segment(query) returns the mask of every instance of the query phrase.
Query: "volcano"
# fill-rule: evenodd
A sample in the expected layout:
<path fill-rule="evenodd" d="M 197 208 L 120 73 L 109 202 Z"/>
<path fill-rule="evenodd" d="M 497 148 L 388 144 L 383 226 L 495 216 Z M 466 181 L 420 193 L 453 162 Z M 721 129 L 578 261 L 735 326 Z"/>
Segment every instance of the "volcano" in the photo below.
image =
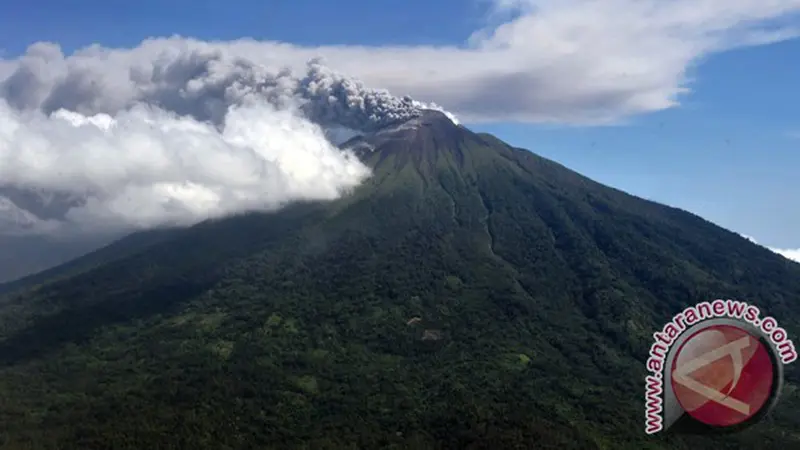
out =
<path fill-rule="evenodd" d="M 243 448 L 586 449 L 791 448 L 800 445 L 796 369 L 787 366 L 785 394 L 770 419 L 738 435 L 715 438 L 648 437 L 644 433 L 643 379 L 653 332 L 689 304 L 717 298 L 737 298 L 760 306 L 789 330 L 800 329 L 800 266 L 700 217 L 607 187 L 533 153 L 453 123 L 442 112 L 429 111 L 342 144 L 374 170 L 367 182 L 337 201 L 296 203 L 274 213 L 243 214 L 157 235 L 133 235 L 58 269 L 16 282 L 0 300 L 0 448 Z"/>

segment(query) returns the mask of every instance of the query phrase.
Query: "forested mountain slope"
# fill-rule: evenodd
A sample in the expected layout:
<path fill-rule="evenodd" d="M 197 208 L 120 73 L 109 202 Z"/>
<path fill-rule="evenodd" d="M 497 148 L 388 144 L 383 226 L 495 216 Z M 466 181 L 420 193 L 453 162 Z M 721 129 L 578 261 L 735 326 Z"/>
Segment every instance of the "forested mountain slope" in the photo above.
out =
<path fill-rule="evenodd" d="M 296 204 L 274 214 L 253 214 L 202 223 L 94 268 L 33 288 L 21 288 L 0 298 L 0 448 L 315 448 L 601 448 L 605 449 L 792 448 L 800 444 L 796 369 L 789 365 L 785 393 L 771 419 L 740 435 L 713 439 L 645 436 L 643 403 L 644 363 L 654 330 L 687 305 L 719 297 L 745 300 L 760 306 L 790 331 L 800 329 L 800 266 L 690 213 L 643 200 L 601 185 L 548 160 L 455 125 L 438 113 L 431 113 L 397 127 L 346 143 L 374 168 L 374 176 L 349 196 L 331 203 Z"/>

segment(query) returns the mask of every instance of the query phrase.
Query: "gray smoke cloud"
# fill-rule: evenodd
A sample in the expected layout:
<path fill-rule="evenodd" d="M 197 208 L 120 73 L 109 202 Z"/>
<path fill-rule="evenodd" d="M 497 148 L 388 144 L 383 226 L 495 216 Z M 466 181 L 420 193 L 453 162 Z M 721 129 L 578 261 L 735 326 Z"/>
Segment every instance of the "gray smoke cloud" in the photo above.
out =
<path fill-rule="evenodd" d="M 360 183 L 370 172 L 354 156 L 335 147 L 336 136 L 366 133 L 419 115 L 425 109 L 442 109 L 436 105 L 422 103 L 407 97 L 397 97 L 384 90 L 370 88 L 327 67 L 321 59 L 310 59 L 301 70 L 268 66 L 209 47 L 191 47 L 175 40 L 174 45 L 123 50 L 93 46 L 66 56 L 55 43 L 36 43 L 17 59 L 0 61 L 0 196 L 1 233 L 32 232 L 44 233 L 146 228 L 163 225 L 190 225 L 201 220 L 249 210 L 269 210 L 299 199 L 334 199 Z"/>
<path fill-rule="evenodd" d="M 63 109 L 89 115 L 101 113 L 113 114 L 139 103 L 146 103 L 180 115 L 186 115 L 221 126 L 230 107 L 266 101 L 278 109 L 297 109 L 312 122 L 325 126 L 336 126 L 368 132 L 395 122 L 417 117 L 423 109 L 443 109 L 437 105 L 419 102 L 407 96 L 397 98 L 385 90 L 369 88 L 359 81 L 336 72 L 325 66 L 321 58 L 312 59 L 306 64 L 305 73 L 298 74 L 287 68 L 271 69 L 240 57 L 228 56 L 219 49 L 166 48 L 146 62 L 130 58 L 126 67 L 115 65 L 107 50 L 95 47 L 65 58 L 57 44 L 37 43 L 32 46 L 0 84 L 0 96 L 18 110 L 40 110 L 47 114 Z"/>

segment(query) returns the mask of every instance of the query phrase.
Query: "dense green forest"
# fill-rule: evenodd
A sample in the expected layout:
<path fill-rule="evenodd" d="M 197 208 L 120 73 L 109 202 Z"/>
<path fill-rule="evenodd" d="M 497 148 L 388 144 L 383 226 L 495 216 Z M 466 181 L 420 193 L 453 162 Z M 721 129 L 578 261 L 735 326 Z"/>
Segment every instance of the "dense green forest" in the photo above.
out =
<path fill-rule="evenodd" d="M 122 240 L 119 254 L 90 255 L 63 270 L 16 284 L 0 300 L 0 448 L 6 449 L 290 449 L 515 449 L 677 449 L 800 448 L 799 373 L 790 365 L 782 401 L 766 421 L 738 435 L 713 438 L 644 435 L 644 363 L 654 330 L 689 304 L 721 297 L 747 300 L 775 316 L 790 333 L 800 329 L 800 266 L 687 212 L 639 199 L 596 183 L 547 160 L 436 118 L 417 127 L 371 138 L 374 149 L 361 154 L 376 172 L 366 184 L 336 202 L 295 204 L 273 214 L 251 214 L 199 224 L 191 229 Z"/>

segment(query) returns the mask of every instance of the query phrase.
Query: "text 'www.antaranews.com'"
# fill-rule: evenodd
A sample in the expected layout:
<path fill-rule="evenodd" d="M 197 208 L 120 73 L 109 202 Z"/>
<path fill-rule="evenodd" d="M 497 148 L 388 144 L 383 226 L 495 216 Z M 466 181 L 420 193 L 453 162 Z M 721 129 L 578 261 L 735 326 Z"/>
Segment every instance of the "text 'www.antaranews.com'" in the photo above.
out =
<path fill-rule="evenodd" d="M 730 396 L 740 379 L 744 367 L 741 356 L 751 341 L 749 356 L 755 353 L 754 347 L 760 341 L 752 336 L 759 335 L 764 342 L 768 342 L 774 358 L 784 365 L 794 362 L 797 358 L 797 352 L 785 329 L 781 328 L 774 317 L 762 317 L 759 308 L 742 301 L 718 299 L 710 302 L 702 302 L 679 313 L 659 331 L 654 334 L 654 342 L 651 346 L 646 364 L 649 374 L 646 378 L 645 395 L 645 430 L 647 434 L 654 434 L 664 429 L 664 410 L 665 378 L 669 375 L 672 382 L 680 381 L 684 399 L 690 395 L 695 396 L 687 403 L 693 403 L 692 415 L 708 423 L 712 421 L 710 409 L 702 410 L 701 406 L 710 403 L 717 408 L 713 414 L 721 415 L 719 405 L 724 405 L 732 411 L 741 411 L 742 421 L 756 414 L 748 406 Z M 693 336 L 682 336 L 686 330 L 702 328 L 706 322 L 715 322 L 710 319 L 731 319 L 754 331 L 747 336 L 743 330 L 740 335 L 729 333 L 730 341 L 721 341 L 717 347 L 701 356 L 694 355 L 698 350 L 692 349 L 694 358 L 689 365 L 684 364 L 679 373 L 674 366 L 678 358 L 674 355 L 670 358 L 671 352 L 688 353 L 677 349 L 688 344 L 684 341 L 691 340 Z M 725 369 L 731 372 L 725 393 L 719 386 L 711 387 L 686 374 L 693 370 L 712 364 L 728 355 L 730 359 Z M 723 424 L 733 424 L 735 417 L 719 422 Z M 762 409 L 766 399 L 757 405 Z M 679 339 L 685 342 L 674 346 Z M 671 359 L 670 368 L 666 366 Z M 770 385 L 774 392 L 777 388 Z M 719 336 L 725 333 L 717 332 Z"/>

